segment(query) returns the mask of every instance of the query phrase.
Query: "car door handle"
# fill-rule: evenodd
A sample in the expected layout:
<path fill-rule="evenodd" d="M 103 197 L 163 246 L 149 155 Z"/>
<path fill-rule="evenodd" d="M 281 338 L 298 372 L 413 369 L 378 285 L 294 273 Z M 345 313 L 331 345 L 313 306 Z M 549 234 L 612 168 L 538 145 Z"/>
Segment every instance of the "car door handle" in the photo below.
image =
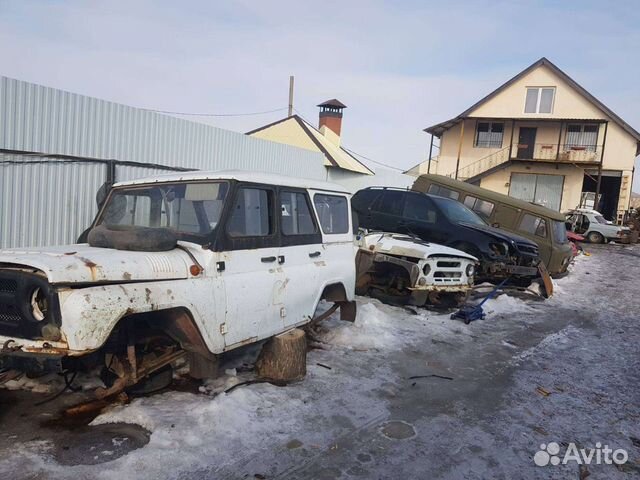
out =
<path fill-rule="evenodd" d="M 316 252 L 311 252 L 308 254 L 310 258 L 315 258 L 320 256 L 321 254 L 321 252 L 319 251 L 314 251 Z"/>
<path fill-rule="evenodd" d="M 262 263 L 269 263 L 277 261 L 275 256 L 270 256 L 268 257 L 262 257 L 261 260 Z"/>

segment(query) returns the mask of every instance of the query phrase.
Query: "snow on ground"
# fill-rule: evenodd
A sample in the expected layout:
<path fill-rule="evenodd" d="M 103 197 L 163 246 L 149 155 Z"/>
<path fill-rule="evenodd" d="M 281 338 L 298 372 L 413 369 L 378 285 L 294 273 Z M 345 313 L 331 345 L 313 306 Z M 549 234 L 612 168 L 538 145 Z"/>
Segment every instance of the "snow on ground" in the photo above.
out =
<path fill-rule="evenodd" d="M 562 378 L 561 355 L 571 355 L 574 363 L 580 355 L 595 355 L 600 342 L 587 329 L 613 315 L 625 315 L 625 308 L 612 306 L 612 298 L 602 298 L 603 307 L 594 308 L 593 297 L 600 288 L 595 278 L 605 278 L 610 265 L 603 253 L 600 257 L 579 257 L 571 275 L 555 282 L 555 297 L 544 302 L 528 301 L 503 295 L 484 304 L 487 319 L 467 324 L 449 319 L 449 315 L 419 309 L 417 314 L 367 298 L 359 298 L 356 323 L 341 322 L 335 314 L 315 332 L 322 348 L 308 353 L 308 375 L 303 381 L 281 388 L 266 383 L 239 387 L 228 393 L 220 393 L 248 375 L 231 371 L 224 377 L 203 385 L 201 394 L 174 391 L 134 400 L 129 404 L 110 408 L 92 421 L 93 426 L 125 422 L 139 425 L 152 432 L 148 445 L 100 465 L 60 465 L 52 453 L 56 441 L 39 441 L 18 445 L 0 460 L 0 471 L 13 472 L 13 477 L 40 476 L 51 478 L 251 478 L 254 474 L 295 478 L 394 478 L 417 478 L 429 471 L 432 478 L 531 478 L 532 457 L 539 439 L 530 428 L 550 414 L 535 386 L 558 387 L 578 392 L 589 398 L 594 394 L 577 379 Z M 546 428 L 559 439 L 570 441 L 573 425 L 584 420 L 571 420 L 571 412 L 565 408 L 565 419 L 548 420 Z M 381 426 L 393 419 L 416 431 L 405 440 L 395 442 L 381 435 Z M 445 374 L 455 379 L 425 378 L 408 381 L 409 376 L 432 373 Z M 588 409 L 587 425 L 603 421 L 605 411 L 596 415 Z M 598 379 L 598 389 L 606 391 L 606 376 L 592 372 Z M 576 349 L 583 338 L 595 343 Z M 617 472 L 609 473 L 591 478 L 613 478 Z M 506 452 L 507 457 L 498 457 L 493 448 Z M 572 367 L 573 374 L 579 375 L 580 367 Z M 636 301 L 631 308 L 640 311 Z"/>

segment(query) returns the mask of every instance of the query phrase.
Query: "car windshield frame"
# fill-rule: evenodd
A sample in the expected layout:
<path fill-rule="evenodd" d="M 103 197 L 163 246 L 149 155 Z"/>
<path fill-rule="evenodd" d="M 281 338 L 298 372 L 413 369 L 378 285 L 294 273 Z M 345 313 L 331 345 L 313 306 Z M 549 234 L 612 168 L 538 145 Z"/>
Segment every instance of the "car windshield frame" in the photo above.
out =
<path fill-rule="evenodd" d="M 453 223 L 465 223 L 473 225 L 488 226 L 488 224 L 482 217 L 462 203 L 457 200 L 452 199 L 435 195 L 431 195 L 430 198 L 445 217 L 448 220 Z M 459 217 L 455 215 L 451 215 L 451 209 L 460 215 Z"/>
<path fill-rule="evenodd" d="M 131 227 L 168 229 L 179 239 L 205 245 L 223 221 L 223 212 L 229 199 L 232 184 L 227 180 L 207 180 L 198 181 L 183 181 L 161 182 L 127 185 L 112 188 L 97 217 L 94 226 L 127 226 Z M 200 231 L 179 229 L 186 224 L 171 225 L 174 215 L 180 220 L 182 214 L 182 210 L 188 204 L 191 208 L 191 214 L 192 227 L 199 227 Z M 137 208 L 138 199 L 148 199 L 149 206 L 146 212 L 141 213 L 141 217 L 136 220 L 136 214 L 129 208 Z M 118 208 L 117 214 L 121 215 L 117 222 L 110 222 L 106 219 L 110 208 Z M 218 198 L 208 199 L 206 189 L 212 185 L 220 185 L 215 193 Z M 129 202 L 113 207 L 116 198 L 136 198 L 132 207 Z M 178 211 L 169 209 L 176 200 L 180 201 Z M 212 210 L 213 204 L 205 206 L 203 202 L 216 202 L 214 213 Z M 156 194 L 148 195 L 137 193 L 145 191 Z M 129 221 L 121 222 L 127 215 L 131 217 Z M 193 185 L 197 186 L 189 193 L 188 188 Z M 136 221 L 146 217 L 144 222 Z M 174 196 L 177 190 L 180 196 Z M 154 221 L 151 216 L 157 217 Z"/>

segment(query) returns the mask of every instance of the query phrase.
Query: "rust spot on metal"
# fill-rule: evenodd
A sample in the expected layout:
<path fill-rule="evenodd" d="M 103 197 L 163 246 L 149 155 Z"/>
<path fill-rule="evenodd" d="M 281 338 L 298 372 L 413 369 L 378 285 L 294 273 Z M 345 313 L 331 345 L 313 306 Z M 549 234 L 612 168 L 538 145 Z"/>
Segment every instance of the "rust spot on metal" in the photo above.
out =
<path fill-rule="evenodd" d="M 127 280 L 131 280 L 132 276 L 131 273 L 127 272 L 124 272 L 123 275 L 123 279 Z"/>
<path fill-rule="evenodd" d="M 98 265 L 94 262 L 84 257 L 78 257 L 86 266 L 90 268 L 94 268 Z"/>
<path fill-rule="evenodd" d="M 151 290 L 149 288 L 145 288 L 145 295 L 146 303 L 150 303 L 151 297 Z"/>
<path fill-rule="evenodd" d="M 84 257 L 77 256 L 79 257 L 76 258 L 80 259 L 90 270 L 92 279 L 94 282 L 97 278 L 97 272 L 96 268 L 99 266 L 96 263 Z"/>

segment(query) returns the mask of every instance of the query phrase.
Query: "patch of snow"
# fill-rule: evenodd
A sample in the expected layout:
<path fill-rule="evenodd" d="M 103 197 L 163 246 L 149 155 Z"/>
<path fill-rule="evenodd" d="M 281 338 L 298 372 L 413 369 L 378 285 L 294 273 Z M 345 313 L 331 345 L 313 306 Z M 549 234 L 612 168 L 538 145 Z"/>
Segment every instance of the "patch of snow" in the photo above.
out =
<path fill-rule="evenodd" d="M 557 332 L 547 336 L 537 345 L 523 351 L 511 359 L 511 363 L 515 364 L 530 357 L 534 354 L 544 350 L 551 346 L 562 344 L 566 344 L 569 340 L 569 338 L 575 335 L 580 335 L 580 330 L 572 326 L 569 326 Z"/>
<path fill-rule="evenodd" d="M 388 306 L 376 300 L 363 298 L 358 302 L 357 317 L 354 323 L 341 321 L 338 315 L 334 315 L 324 322 L 322 340 L 329 344 L 357 349 L 395 349 L 404 344 L 415 341 L 415 332 L 405 324 L 411 321 L 412 315 L 399 307 Z"/>
<path fill-rule="evenodd" d="M 524 300 L 511 296 L 503 294 L 495 298 L 490 299 L 482 306 L 487 315 L 494 314 L 506 315 L 511 314 L 518 314 L 532 311 L 532 307 L 527 304 Z"/>

